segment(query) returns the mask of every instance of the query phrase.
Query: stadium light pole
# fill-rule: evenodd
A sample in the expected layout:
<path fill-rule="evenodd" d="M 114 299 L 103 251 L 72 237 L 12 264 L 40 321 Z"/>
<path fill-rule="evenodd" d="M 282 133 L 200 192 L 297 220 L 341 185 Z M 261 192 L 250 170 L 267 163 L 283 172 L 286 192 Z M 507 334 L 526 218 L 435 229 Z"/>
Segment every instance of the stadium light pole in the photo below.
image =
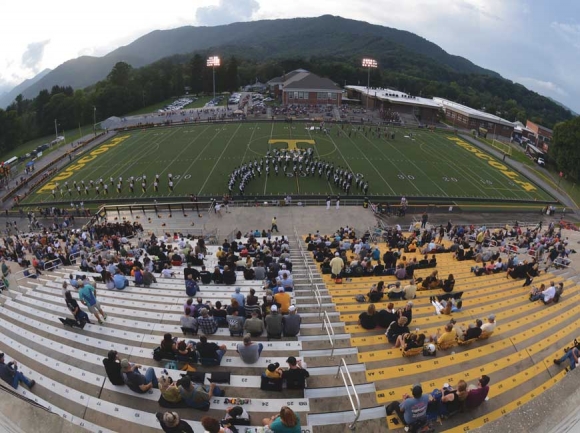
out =
<path fill-rule="evenodd" d="M 96 135 L 96 106 L 94 106 L 93 117 L 93 130 L 95 137 Z"/>
<path fill-rule="evenodd" d="M 378 64 L 376 60 L 369 58 L 363 58 L 362 61 L 362 66 L 367 68 L 368 70 L 367 85 L 367 97 L 366 99 L 367 101 L 366 107 L 368 110 L 370 91 L 370 74 L 371 68 L 377 68 Z"/>
<path fill-rule="evenodd" d="M 57 119 L 54 119 L 55 131 L 55 140 L 58 139 L 58 130 Z"/>
<path fill-rule="evenodd" d="M 215 67 L 219 67 L 220 65 L 221 59 L 217 56 L 212 56 L 207 59 L 207 65 L 208 67 L 212 67 L 213 77 L 213 99 L 215 100 L 216 95 L 215 80 Z"/>

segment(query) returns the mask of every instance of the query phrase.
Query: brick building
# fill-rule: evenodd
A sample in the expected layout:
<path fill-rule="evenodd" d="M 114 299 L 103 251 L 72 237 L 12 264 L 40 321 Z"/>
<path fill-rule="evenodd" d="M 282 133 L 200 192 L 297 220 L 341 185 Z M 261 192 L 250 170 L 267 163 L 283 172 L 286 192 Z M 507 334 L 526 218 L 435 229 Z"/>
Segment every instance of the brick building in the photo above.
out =
<path fill-rule="evenodd" d="M 552 139 L 553 131 L 550 129 L 541 125 L 535 123 L 527 119 L 526 128 L 532 131 L 534 135 L 535 139 L 535 145 L 541 149 L 545 152 L 547 152 Z"/>
<path fill-rule="evenodd" d="M 441 98 L 436 97 L 432 100 L 440 105 L 445 114 L 448 123 L 453 125 L 458 128 L 475 130 L 481 133 L 482 129 L 487 131 L 487 137 L 497 139 L 510 140 L 514 132 L 515 124 L 498 116 L 468 107 L 458 103 Z"/>
<path fill-rule="evenodd" d="M 299 69 L 268 81 L 268 85 L 275 98 L 279 100 L 284 104 L 327 105 L 340 105 L 342 100 L 342 89 L 331 80 L 317 75 L 303 69 Z"/>

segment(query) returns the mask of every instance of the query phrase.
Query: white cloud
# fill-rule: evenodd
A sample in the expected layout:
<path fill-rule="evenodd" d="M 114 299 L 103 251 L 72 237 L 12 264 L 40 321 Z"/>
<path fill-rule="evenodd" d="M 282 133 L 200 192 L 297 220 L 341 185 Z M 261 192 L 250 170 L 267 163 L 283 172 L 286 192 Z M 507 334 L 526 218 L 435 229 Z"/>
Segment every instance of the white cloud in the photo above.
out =
<path fill-rule="evenodd" d="M 531 88 L 541 94 L 546 94 L 550 96 L 558 95 L 566 97 L 570 95 L 558 85 L 550 81 L 545 81 L 529 77 L 518 77 L 517 81 Z"/>
<path fill-rule="evenodd" d="M 22 58 L 21 65 L 25 68 L 34 71 L 35 73 L 39 72 L 41 63 L 43 59 L 45 47 L 50 43 L 50 39 L 48 39 L 43 41 L 35 42 L 28 44 L 26 51 L 22 54 Z"/>
<path fill-rule="evenodd" d="M 212 26 L 250 20 L 254 14 L 260 9 L 260 5 L 257 0 L 219 0 L 218 4 L 197 8 L 196 15 L 196 20 L 198 24 L 206 26 Z"/>
<path fill-rule="evenodd" d="M 575 24 L 561 23 L 556 21 L 551 23 L 550 27 L 563 39 L 577 48 L 580 48 L 580 24 Z"/>

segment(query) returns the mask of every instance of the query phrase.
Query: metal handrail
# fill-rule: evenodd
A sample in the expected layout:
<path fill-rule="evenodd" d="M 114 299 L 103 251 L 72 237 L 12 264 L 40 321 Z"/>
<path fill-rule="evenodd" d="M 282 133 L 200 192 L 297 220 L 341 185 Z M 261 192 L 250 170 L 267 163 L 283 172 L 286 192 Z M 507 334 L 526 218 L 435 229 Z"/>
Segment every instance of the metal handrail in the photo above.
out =
<path fill-rule="evenodd" d="M 340 373 L 346 389 L 348 397 L 355 415 L 355 419 L 353 421 L 349 426 L 349 429 L 354 430 L 361 413 L 361 406 L 360 399 L 357 392 L 346 363 L 344 358 L 341 358 L 341 361 L 338 367 L 338 370 L 335 378 L 338 378 Z M 356 401 L 356 405 L 352 397 L 354 395 Z"/>
<path fill-rule="evenodd" d="M 313 285 L 314 289 L 313 288 L 313 292 L 315 299 L 315 300 L 318 305 L 318 316 L 320 319 L 322 312 L 322 296 L 319 289 L 318 290 L 318 285 Z"/>
<path fill-rule="evenodd" d="M 36 272 L 35 268 L 31 266 L 15 273 L 14 274 L 14 278 L 17 286 L 19 286 L 19 281 L 25 279 L 30 278 L 30 275 L 32 275 L 36 273 Z M 29 276 L 26 276 L 24 274 L 27 270 L 29 272 Z M 18 274 L 22 274 L 20 277 L 17 277 Z"/>
<path fill-rule="evenodd" d="M 43 268 L 45 271 L 54 269 L 58 267 L 58 264 L 56 264 L 53 266 L 47 269 L 47 264 L 55 262 L 62 263 L 60 259 L 58 258 L 57 258 L 44 263 L 44 267 Z"/>
<path fill-rule="evenodd" d="M 324 315 L 322 323 L 322 328 L 320 329 L 325 329 L 329 339 L 332 348 L 330 358 L 332 359 L 334 358 L 335 342 L 335 333 L 331 323 L 328 315 L 326 311 L 324 311 Z"/>

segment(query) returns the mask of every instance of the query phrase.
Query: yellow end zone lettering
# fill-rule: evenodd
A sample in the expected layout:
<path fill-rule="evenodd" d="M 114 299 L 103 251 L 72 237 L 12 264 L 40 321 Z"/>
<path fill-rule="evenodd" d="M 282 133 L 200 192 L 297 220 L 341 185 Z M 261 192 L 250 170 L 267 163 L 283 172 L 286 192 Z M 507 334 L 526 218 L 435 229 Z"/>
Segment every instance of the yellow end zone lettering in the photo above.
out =
<path fill-rule="evenodd" d="M 70 178 L 72 176 L 83 168 L 88 163 L 96 159 L 98 155 L 104 153 L 111 148 L 116 146 L 128 138 L 129 138 L 129 135 L 125 135 L 112 139 L 110 143 L 102 145 L 98 148 L 93 150 L 89 154 L 78 160 L 76 164 L 68 167 L 62 172 L 57 175 L 49 182 L 37 191 L 38 194 L 49 192 L 56 188 L 56 182 Z"/>
<path fill-rule="evenodd" d="M 523 189 L 528 192 L 536 191 L 538 189 L 533 184 L 520 180 L 520 174 L 511 170 L 506 166 L 495 160 L 490 156 L 481 152 L 480 150 L 464 141 L 456 137 L 448 137 L 451 141 L 470 152 L 474 153 L 479 158 L 487 161 L 489 165 L 495 168 Z"/>

